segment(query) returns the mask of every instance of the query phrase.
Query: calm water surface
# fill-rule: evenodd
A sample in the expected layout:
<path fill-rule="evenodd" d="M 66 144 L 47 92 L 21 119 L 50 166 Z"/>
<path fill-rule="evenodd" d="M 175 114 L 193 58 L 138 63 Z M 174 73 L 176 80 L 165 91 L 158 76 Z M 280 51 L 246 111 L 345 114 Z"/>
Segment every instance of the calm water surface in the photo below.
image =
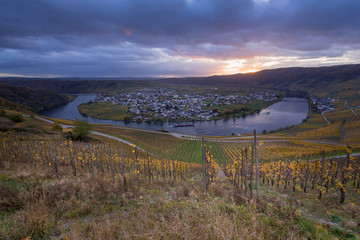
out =
<path fill-rule="evenodd" d="M 240 134 L 244 134 L 253 131 L 254 128 L 259 132 L 272 130 L 301 123 L 304 118 L 306 118 L 308 110 L 308 104 L 306 99 L 302 98 L 285 98 L 281 101 L 270 106 L 260 112 L 260 113 L 242 118 L 230 118 L 227 120 L 220 120 L 188 122 L 174 123 L 175 122 L 155 123 L 125 123 L 121 121 L 103 120 L 90 117 L 85 117 L 80 114 L 78 110 L 78 106 L 79 104 L 93 100 L 96 96 L 96 94 L 78 94 L 75 100 L 65 105 L 53 108 L 47 111 L 40 113 L 44 116 L 61 119 L 74 119 L 79 118 L 86 119 L 89 123 L 104 124 L 108 124 L 131 127 L 152 130 L 159 130 L 164 129 L 168 131 L 196 135 L 223 136 L 228 136 L 233 133 Z M 173 127 L 178 124 L 195 124 L 195 127 Z"/>

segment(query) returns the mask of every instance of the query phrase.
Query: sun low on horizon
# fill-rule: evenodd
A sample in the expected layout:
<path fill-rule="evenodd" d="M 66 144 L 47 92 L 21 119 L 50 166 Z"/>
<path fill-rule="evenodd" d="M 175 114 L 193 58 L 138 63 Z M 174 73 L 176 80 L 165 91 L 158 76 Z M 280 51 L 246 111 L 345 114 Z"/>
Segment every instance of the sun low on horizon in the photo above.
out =
<path fill-rule="evenodd" d="M 123 77 L 147 77 L 170 76 L 176 77 L 222 75 L 242 73 L 251 73 L 267 69 L 299 66 L 306 67 L 360 63 L 360 20 L 357 13 L 360 6 L 359 0 L 329 0 L 326 4 L 313 0 L 296 1 L 292 0 L 231 0 L 227 1 L 213 0 L 156 0 L 150 2 L 146 0 L 100 1 L 91 0 L 65 1 L 20 0 L 2 2 L 0 34 L 0 76 L 43 77 L 98 77 L 102 76 Z"/>

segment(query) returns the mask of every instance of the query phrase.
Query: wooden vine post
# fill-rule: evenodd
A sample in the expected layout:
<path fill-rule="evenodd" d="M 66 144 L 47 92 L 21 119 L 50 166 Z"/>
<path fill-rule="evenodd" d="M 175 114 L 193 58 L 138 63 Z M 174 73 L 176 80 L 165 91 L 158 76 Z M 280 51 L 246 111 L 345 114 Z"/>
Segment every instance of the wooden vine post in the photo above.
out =
<path fill-rule="evenodd" d="M 253 198 L 253 176 L 254 160 L 254 145 L 252 145 L 251 150 L 251 164 L 250 179 L 249 187 L 250 191 L 250 197 Z"/>
<path fill-rule="evenodd" d="M 123 178 L 123 185 L 125 189 L 126 186 L 126 178 L 125 173 L 124 158 L 123 153 L 122 142 L 120 142 L 120 150 L 121 166 L 121 174 Z"/>
<path fill-rule="evenodd" d="M 351 147 L 348 146 L 346 158 L 346 162 L 344 167 L 343 167 L 341 179 L 340 192 L 341 192 L 340 199 L 340 203 L 344 203 L 345 199 L 345 191 L 346 193 L 345 187 L 347 183 L 347 176 L 350 163 L 350 159 Z"/>
<path fill-rule="evenodd" d="M 247 193 L 247 187 L 248 189 L 247 180 L 247 176 L 248 178 L 247 173 L 248 175 L 247 170 L 247 159 L 248 157 L 247 148 L 245 148 L 244 153 L 245 156 L 244 157 L 245 162 L 244 163 L 244 175 L 245 175 L 244 179 L 245 193 Z"/>
<path fill-rule="evenodd" d="M 5 168 L 5 164 L 4 166 L 1 150 L 0 152 L 0 168 Z"/>
<path fill-rule="evenodd" d="M 111 172 L 112 180 L 115 181 L 115 176 L 113 164 L 113 161 L 112 148 L 109 142 L 109 158 L 110 156 L 109 161 L 109 163 Z"/>
<path fill-rule="evenodd" d="M 49 152 L 50 154 L 51 164 L 53 168 L 54 173 L 56 176 L 58 171 L 57 166 L 55 162 L 54 157 L 50 144 L 49 140 L 47 143 L 48 143 Z"/>
<path fill-rule="evenodd" d="M 92 150 L 91 145 L 92 144 L 88 143 L 89 155 L 90 155 L 91 171 L 92 178 L 96 177 L 95 176 L 94 169 L 94 163 L 92 155 Z"/>
<path fill-rule="evenodd" d="M 202 175 L 203 191 L 206 192 L 207 190 L 207 184 L 206 167 L 206 160 L 205 143 L 205 139 L 206 138 L 202 137 Z"/>
<path fill-rule="evenodd" d="M 257 148 L 256 133 L 256 129 L 254 129 L 254 146 L 255 156 L 255 160 L 256 176 L 256 197 L 259 198 L 259 176 L 258 161 Z"/>
<path fill-rule="evenodd" d="M 70 143 L 67 143 L 69 157 L 70 161 L 70 165 L 71 165 L 73 171 L 73 175 L 76 176 L 77 172 L 76 171 L 76 167 L 74 159 L 71 152 Z"/>
<path fill-rule="evenodd" d="M 150 162 L 150 158 L 148 150 L 146 153 L 147 161 L 147 170 L 148 178 L 148 182 L 150 185 L 151 177 Z"/>

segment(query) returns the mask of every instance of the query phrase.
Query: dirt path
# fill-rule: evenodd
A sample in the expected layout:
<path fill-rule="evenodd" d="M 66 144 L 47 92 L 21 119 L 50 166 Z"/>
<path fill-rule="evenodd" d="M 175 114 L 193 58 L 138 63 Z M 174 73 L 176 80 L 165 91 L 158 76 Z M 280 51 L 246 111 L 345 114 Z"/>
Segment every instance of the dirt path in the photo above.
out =
<path fill-rule="evenodd" d="M 324 119 L 327 123 L 327 124 L 331 124 L 331 123 L 324 114 L 327 112 L 330 112 L 330 110 L 327 110 L 321 113 Z"/>
<path fill-rule="evenodd" d="M 344 106 L 347 107 L 355 116 L 359 115 L 354 111 L 354 108 L 350 107 L 352 106 L 347 105 L 347 101 L 345 98 Z"/>
<path fill-rule="evenodd" d="M 134 144 L 120 138 L 116 137 L 103 133 L 95 131 L 91 131 L 90 133 L 92 134 L 101 136 L 115 140 L 122 143 L 130 145 L 134 145 Z M 37 116 L 34 117 L 40 120 L 44 121 L 48 123 L 54 123 L 54 121 Z M 68 128 L 73 127 L 72 125 L 60 124 L 63 128 Z M 141 151 L 147 152 L 147 151 L 137 146 L 137 150 L 138 149 Z M 27 117 L 29 116 L 25 115 L 23 116 Z"/>

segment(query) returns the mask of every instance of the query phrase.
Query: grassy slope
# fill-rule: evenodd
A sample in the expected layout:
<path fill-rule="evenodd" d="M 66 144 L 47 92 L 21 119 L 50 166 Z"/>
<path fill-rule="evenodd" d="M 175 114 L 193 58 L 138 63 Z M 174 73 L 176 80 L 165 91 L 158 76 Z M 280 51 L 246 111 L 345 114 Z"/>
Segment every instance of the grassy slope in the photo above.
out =
<path fill-rule="evenodd" d="M 21 239 L 30 235 L 34 239 L 111 239 L 115 238 L 136 239 L 171 239 L 175 238 L 200 239 L 208 238 L 221 239 L 334 239 L 338 238 L 355 239 L 354 232 L 360 232 L 356 225 L 359 221 L 360 204 L 357 195 L 352 191 L 347 192 L 346 204 L 338 205 L 338 191 L 325 194 L 321 202 L 316 200 L 317 190 L 310 190 L 309 194 L 293 193 L 291 189 L 286 190 L 261 184 L 260 202 L 248 201 L 248 196 L 232 186 L 225 180 L 219 180 L 211 185 L 208 194 L 203 194 L 198 178 L 175 182 L 156 181 L 149 185 L 145 182 L 139 185 L 128 175 L 128 188 L 124 190 L 119 174 L 113 182 L 108 174 L 93 180 L 84 170 L 77 178 L 70 176 L 71 171 L 69 166 L 60 169 L 58 177 L 53 175 L 51 166 L 37 169 L 22 164 L 10 166 L 6 164 L 6 169 L 0 169 L 0 236 L 4 239 Z M 166 135 L 148 133 L 136 130 L 116 130 L 108 128 L 114 135 L 131 136 L 131 140 L 136 141 L 150 147 L 157 146 L 157 150 L 166 150 L 186 141 Z M 184 153 L 201 148 L 199 142 L 191 141 L 191 145 Z M 50 124 L 39 121 L 45 127 L 50 127 Z M 12 206 L 1 204 L 4 200 Z M 304 147 L 314 148 L 313 144 Z M 35 134 L 41 139 L 43 135 Z"/>
<path fill-rule="evenodd" d="M 311 197 L 285 190 L 278 194 L 278 190 L 267 187 L 260 190 L 261 198 L 257 203 L 247 200 L 248 196 L 232 186 L 225 180 L 219 180 L 211 185 L 208 193 L 203 194 L 200 181 L 192 180 L 173 182 L 156 181 L 149 185 L 145 182 L 138 186 L 130 177 L 126 191 L 119 177 L 113 182 L 109 175 L 93 179 L 85 174 L 76 178 L 70 177 L 63 171 L 56 177 L 46 170 L 41 171 L 20 166 L 14 166 L 13 168 L 0 170 L 0 184 L 4 198 L 11 198 L 14 205 L 0 208 L 0 235 L 4 239 L 21 239 L 30 235 L 32 239 L 112 239 L 116 238 L 127 239 L 176 239 L 180 238 L 193 239 L 317 239 L 335 239 L 341 237 L 345 239 L 356 239 L 353 233 L 357 229 L 351 216 L 353 212 L 359 209 L 358 203 L 349 202 L 343 205 L 334 205 L 331 195 L 320 203 Z"/>

